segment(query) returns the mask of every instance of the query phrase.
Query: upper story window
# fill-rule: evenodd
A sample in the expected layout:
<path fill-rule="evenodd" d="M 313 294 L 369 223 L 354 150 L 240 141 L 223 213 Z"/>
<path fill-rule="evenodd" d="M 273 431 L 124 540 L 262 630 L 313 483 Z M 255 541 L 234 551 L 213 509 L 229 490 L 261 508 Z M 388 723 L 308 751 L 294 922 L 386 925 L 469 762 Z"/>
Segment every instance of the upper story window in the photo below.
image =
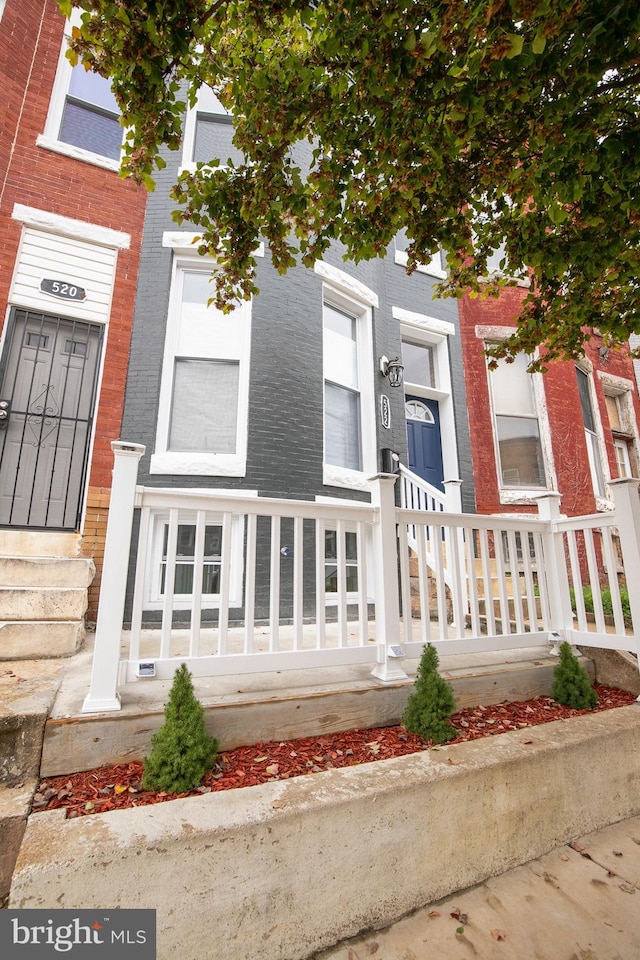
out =
<path fill-rule="evenodd" d="M 584 425 L 588 457 L 594 493 L 596 497 L 602 498 L 606 497 L 606 491 L 598 427 L 599 425 L 596 419 L 594 402 L 591 391 L 591 385 L 589 376 L 581 367 L 576 367 L 577 382 Z"/>
<path fill-rule="evenodd" d="M 447 275 L 443 265 L 441 251 L 438 249 L 427 263 L 421 264 L 416 267 L 417 271 L 421 273 L 425 273 L 439 279 L 444 279 Z M 394 243 L 395 247 L 395 263 L 406 266 L 408 261 L 407 249 L 409 245 L 409 241 L 404 231 L 396 236 Z"/>
<path fill-rule="evenodd" d="M 232 143 L 234 130 L 232 118 L 227 112 L 209 87 L 203 86 L 199 89 L 195 106 L 187 111 L 183 141 L 183 169 L 193 168 L 197 163 L 218 159 L 224 165 L 229 159 L 235 164 L 242 163 L 243 154 Z"/>
<path fill-rule="evenodd" d="M 119 122 L 120 112 L 111 88 L 110 81 L 95 73 L 86 71 L 81 63 L 72 68 L 59 131 L 58 140 L 115 160 L 119 159 L 122 140 L 122 128 Z"/>
<path fill-rule="evenodd" d="M 497 369 L 489 371 L 489 379 L 494 419 L 494 426 L 500 485 L 504 488 L 547 488 L 547 479 L 535 389 L 534 376 L 526 371 L 530 358 L 520 353 L 512 364 L 499 360 Z"/>
<path fill-rule="evenodd" d="M 95 73 L 86 70 L 81 62 L 73 68 L 66 57 L 71 26 L 80 14 L 76 10 L 71 21 L 66 22 L 64 38 L 53 88 L 44 133 L 36 139 L 39 146 L 109 169 L 118 170 L 124 128 L 120 124 L 120 112 L 111 88 L 110 81 Z"/>

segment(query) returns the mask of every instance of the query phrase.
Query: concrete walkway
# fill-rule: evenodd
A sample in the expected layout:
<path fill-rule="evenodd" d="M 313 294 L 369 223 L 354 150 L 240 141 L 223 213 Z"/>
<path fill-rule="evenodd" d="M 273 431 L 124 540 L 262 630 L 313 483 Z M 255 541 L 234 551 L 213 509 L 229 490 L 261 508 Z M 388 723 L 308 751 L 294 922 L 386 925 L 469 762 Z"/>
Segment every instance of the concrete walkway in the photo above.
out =
<path fill-rule="evenodd" d="M 640 817 L 634 817 L 595 832 L 506 873 L 420 909 L 385 930 L 348 940 L 315 956 L 314 960 L 471 960 L 638 960 L 640 956 Z"/>

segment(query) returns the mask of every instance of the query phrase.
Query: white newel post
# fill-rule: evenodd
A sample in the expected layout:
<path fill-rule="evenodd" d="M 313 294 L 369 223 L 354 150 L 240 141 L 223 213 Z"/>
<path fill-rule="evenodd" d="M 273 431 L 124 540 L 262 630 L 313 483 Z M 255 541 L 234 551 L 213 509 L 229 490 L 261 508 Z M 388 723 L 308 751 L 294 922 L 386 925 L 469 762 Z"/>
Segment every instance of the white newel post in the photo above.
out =
<path fill-rule="evenodd" d="M 117 711 L 122 708 L 117 690 L 121 637 L 138 467 L 139 461 L 145 451 L 145 445 L 115 441 L 110 444 L 114 454 L 114 464 L 101 584 L 90 689 L 83 703 L 82 713 Z"/>
<path fill-rule="evenodd" d="M 615 510 L 626 581 L 628 591 L 635 651 L 640 665 L 640 500 L 639 492 L 640 480 L 631 478 L 622 478 L 610 482 L 615 505 Z"/>
<path fill-rule="evenodd" d="M 407 674 L 398 664 L 398 660 L 389 656 L 391 646 L 399 645 L 400 635 L 400 611 L 398 577 L 398 550 L 396 530 L 396 512 L 394 489 L 397 475 L 379 474 L 371 478 L 371 502 L 378 515 L 373 525 L 373 540 L 375 575 L 375 609 L 378 662 L 371 675 L 382 681 L 407 679 Z"/>
<path fill-rule="evenodd" d="M 450 479 L 448 480 L 443 480 L 443 484 L 446 496 L 446 506 L 447 512 L 454 513 L 462 513 L 461 488 L 462 480 L 458 479 Z"/>
<path fill-rule="evenodd" d="M 539 518 L 550 526 L 543 536 L 544 571 L 538 570 L 538 574 L 545 577 L 549 607 L 552 634 L 559 634 L 561 639 L 571 642 L 569 633 L 573 628 L 573 620 L 566 558 L 563 537 L 556 527 L 557 522 L 560 518 L 560 510 L 561 494 L 553 491 L 536 498 Z M 557 644 L 557 637 L 551 636 L 550 641 Z"/>

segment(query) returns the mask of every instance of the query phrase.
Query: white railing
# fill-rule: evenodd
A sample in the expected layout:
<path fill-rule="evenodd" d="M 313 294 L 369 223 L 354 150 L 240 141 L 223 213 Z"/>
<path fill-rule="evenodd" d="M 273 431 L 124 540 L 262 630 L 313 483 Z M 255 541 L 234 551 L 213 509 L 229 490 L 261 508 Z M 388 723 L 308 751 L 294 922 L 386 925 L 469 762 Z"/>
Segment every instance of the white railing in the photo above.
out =
<path fill-rule="evenodd" d="M 401 656 L 418 656 L 427 641 L 448 653 L 507 649 L 566 639 L 573 643 L 637 651 L 640 628 L 640 507 L 637 481 L 614 482 L 615 513 L 562 520 L 556 493 L 540 497 L 537 518 L 482 516 L 394 505 L 395 476 L 380 475 L 371 479 L 371 503 L 333 504 L 229 495 L 208 491 L 136 487 L 137 464 L 143 447 L 116 442 L 114 470 L 91 687 L 84 706 L 86 713 L 120 709 L 118 685 L 142 676 L 171 677 L 177 663 L 185 661 L 196 676 L 371 662 L 374 676 L 384 681 L 405 678 Z M 133 596 L 125 613 L 127 561 L 136 508 L 139 512 Z M 612 595 L 612 619 L 607 618 L 599 595 L 604 582 Z M 583 583 L 592 588 L 595 615 L 589 619 L 583 603 Z M 619 585 L 622 579 L 628 584 L 630 609 L 625 619 Z M 131 622 L 121 650 L 124 617 Z"/>

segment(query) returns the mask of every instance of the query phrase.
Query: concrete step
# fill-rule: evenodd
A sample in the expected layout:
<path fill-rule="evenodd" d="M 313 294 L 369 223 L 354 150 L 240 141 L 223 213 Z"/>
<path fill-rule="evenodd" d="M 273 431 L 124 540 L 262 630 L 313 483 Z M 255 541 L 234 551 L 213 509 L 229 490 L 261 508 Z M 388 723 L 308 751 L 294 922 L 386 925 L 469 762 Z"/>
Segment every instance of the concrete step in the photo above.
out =
<path fill-rule="evenodd" d="M 80 557 L 81 551 L 81 535 L 77 533 L 67 533 L 59 531 L 14 530 L 4 528 L 0 537 L 0 556 L 7 557 L 31 557 L 38 558 L 49 557 L 53 558 L 62 557 Z"/>
<path fill-rule="evenodd" d="M 25 828 L 33 794 L 38 783 L 44 726 L 62 678 L 62 661 L 26 661 L 0 664 L 0 908 L 5 905 L 13 869 Z"/>
<path fill-rule="evenodd" d="M 41 621 L 81 620 L 87 608 L 87 588 L 49 587 L 38 586 L 36 587 L 0 587 L 0 619 L 6 621 L 36 620 Z"/>
<path fill-rule="evenodd" d="M 95 575 L 95 566 L 92 560 L 87 558 L 47 557 L 16 557 L 0 556 L 0 583 L 3 587 L 88 588 Z"/>
<path fill-rule="evenodd" d="M 84 621 L 76 620 L 45 621 L 41 620 L 0 621 L 0 661 L 25 660 L 71 656 L 79 650 L 85 636 Z"/>

